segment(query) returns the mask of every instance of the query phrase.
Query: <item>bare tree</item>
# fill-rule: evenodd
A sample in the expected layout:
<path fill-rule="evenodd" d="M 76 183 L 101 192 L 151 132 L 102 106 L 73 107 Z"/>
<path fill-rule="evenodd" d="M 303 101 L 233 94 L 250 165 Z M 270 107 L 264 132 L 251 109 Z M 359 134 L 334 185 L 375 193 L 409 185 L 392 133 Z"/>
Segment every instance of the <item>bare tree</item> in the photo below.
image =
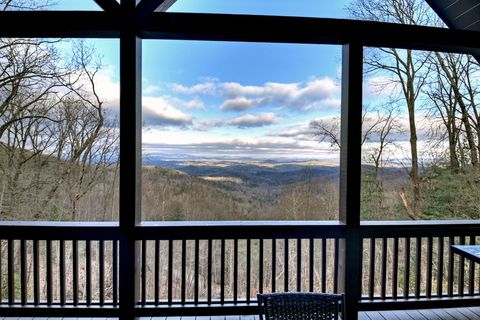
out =
<path fill-rule="evenodd" d="M 45 9 L 49 7 L 53 4 L 53 1 L 49 0 L 0 0 L 0 11 L 21 10 L 40 10 Z"/>
<path fill-rule="evenodd" d="M 449 167 L 454 171 L 458 171 L 460 164 L 457 153 L 457 148 L 460 140 L 461 124 L 457 118 L 457 113 L 458 103 L 452 88 L 449 84 L 449 80 L 445 76 L 436 60 L 432 60 L 431 66 L 432 70 L 433 78 L 426 89 L 426 94 L 432 102 L 432 107 L 428 110 L 429 116 L 440 119 L 440 126 L 432 128 L 431 137 L 440 142 L 434 144 L 438 149 L 438 144 L 447 139 L 448 143 Z"/>
<path fill-rule="evenodd" d="M 465 56 L 448 53 L 441 54 L 439 53 L 434 53 L 438 62 L 439 67 L 447 81 L 445 84 L 449 87 L 453 94 L 454 100 L 459 109 L 459 113 L 465 132 L 470 152 L 470 157 L 473 168 L 479 166 L 478 152 L 475 139 L 473 126 L 471 122 L 473 120 L 470 115 L 468 102 L 464 94 L 465 90 L 469 89 L 464 87 L 466 83 L 465 79 L 470 77 L 469 72 L 464 73 L 466 69 L 464 65 Z"/>
<path fill-rule="evenodd" d="M 394 48 L 377 48 L 367 50 L 364 61 L 367 67 L 366 72 L 372 73 L 381 72 L 394 75 L 394 82 L 399 84 L 408 110 L 410 139 L 411 167 L 410 174 L 413 190 L 413 199 L 407 202 L 416 218 L 420 218 L 420 206 L 421 202 L 416 122 L 415 117 L 416 103 L 426 79 L 425 66 L 428 55 L 408 50 L 401 50 Z M 430 9 L 425 1 L 421 0 L 355 0 L 346 8 L 351 16 L 359 19 L 415 25 L 428 25 L 433 23 Z"/>
<path fill-rule="evenodd" d="M 59 170 L 55 176 L 56 181 L 52 183 L 47 196 L 43 204 L 39 209 L 44 210 L 58 190 L 66 183 L 68 188 L 70 219 L 77 220 L 77 202 L 91 190 L 108 168 L 114 165 L 118 160 L 118 132 L 113 125 L 106 126 L 105 112 L 102 101 L 95 86 L 95 77 L 102 65 L 96 59 L 93 49 L 88 47 L 84 41 L 75 43 L 73 59 L 77 72 L 70 75 L 75 78 L 69 80 L 69 93 L 62 100 L 58 107 L 58 126 L 54 129 L 57 137 L 57 158 L 59 165 Z"/>
<path fill-rule="evenodd" d="M 368 138 L 370 142 L 372 142 L 367 151 L 368 162 L 373 163 L 375 170 L 375 177 L 378 178 L 379 169 L 382 168 L 386 160 L 387 152 L 390 147 L 394 147 L 394 149 L 399 149 L 393 137 L 404 132 L 404 131 L 399 121 L 399 113 L 397 108 L 391 107 L 385 107 L 376 110 L 376 115 L 372 118 L 373 120 L 370 125 L 371 130 Z"/>
<path fill-rule="evenodd" d="M 362 134 L 361 145 L 364 149 L 366 155 L 365 160 L 370 163 L 374 164 L 376 174 L 384 161 L 385 153 L 388 147 L 395 144 L 392 135 L 400 133 L 403 131 L 399 122 L 399 112 L 393 100 L 390 103 L 375 107 L 369 106 L 364 106 L 362 113 Z M 340 150 L 340 117 L 335 117 L 328 120 L 323 119 L 319 120 L 310 121 L 310 128 L 313 136 L 321 142 L 329 142 L 333 150 Z M 365 146 L 368 144 L 368 148 Z"/>
<path fill-rule="evenodd" d="M 21 211 L 34 213 L 29 219 L 67 218 L 63 216 L 50 216 L 57 211 L 64 211 L 65 207 L 69 208 L 71 219 L 77 219 L 77 203 L 100 182 L 100 177 L 107 177 L 109 168 L 118 162 L 118 131 L 113 121 L 106 117 L 105 109 L 95 86 L 95 78 L 101 66 L 95 55 L 94 50 L 83 42 L 74 43 L 72 60 L 70 64 L 55 46 L 58 41 L 46 41 L 35 39 L 0 39 L 0 155 L 6 159 L 0 165 L 0 211 L 3 217 L 14 216 L 18 219 Z M 68 206 L 64 206 L 62 194 L 67 194 Z M 12 1 L 1 5 L 14 5 Z"/>

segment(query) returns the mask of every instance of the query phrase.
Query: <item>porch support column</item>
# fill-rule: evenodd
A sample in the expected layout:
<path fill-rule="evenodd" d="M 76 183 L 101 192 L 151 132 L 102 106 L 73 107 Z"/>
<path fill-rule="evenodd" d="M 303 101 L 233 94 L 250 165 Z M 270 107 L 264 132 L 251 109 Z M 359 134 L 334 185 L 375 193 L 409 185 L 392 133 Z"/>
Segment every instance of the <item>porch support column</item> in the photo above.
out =
<path fill-rule="evenodd" d="M 120 245 L 119 282 L 120 304 L 120 320 L 134 319 L 134 309 L 139 296 L 139 248 L 135 240 L 135 229 L 141 218 L 141 89 L 141 40 L 137 36 L 135 28 L 136 24 L 135 12 L 136 0 L 121 0 L 121 18 L 124 22 L 120 31 L 120 155 L 119 220 L 121 235 Z"/>
<path fill-rule="evenodd" d="M 361 294 L 361 259 L 362 245 L 359 231 L 360 225 L 361 175 L 361 144 L 362 92 L 363 66 L 363 46 L 357 43 L 343 44 L 342 61 L 342 91 L 341 114 L 341 139 L 340 162 L 340 173 L 339 220 L 346 225 L 346 239 L 340 243 L 339 290 L 345 293 L 346 305 L 346 320 L 358 320 L 358 305 Z"/>

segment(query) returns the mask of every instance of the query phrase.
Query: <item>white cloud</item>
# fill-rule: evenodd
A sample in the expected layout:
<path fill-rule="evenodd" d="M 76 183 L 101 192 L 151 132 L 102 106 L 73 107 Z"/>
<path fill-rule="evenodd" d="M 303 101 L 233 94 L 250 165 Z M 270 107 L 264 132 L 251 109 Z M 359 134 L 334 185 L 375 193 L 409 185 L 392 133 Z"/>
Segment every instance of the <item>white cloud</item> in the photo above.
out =
<path fill-rule="evenodd" d="M 309 122 L 285 127 L 275 130 L 268 134 L 269 137 L 273 137 L 290 138 L 296 141 L 311 141 L 315 140 L 314 136 L 313 131 L 310 127 Z"/>
<path fill-rule="evenodd" d="M 196 122 L 193 126 L 193 130 L 203 131 L 207 131 L 213 128 L 223 127 L 228 126 L 232 126 L 243 129 L 248 128 L 261 127 L 265 126 L 270 125 L 276 122 L 278 118 L 274 113 L 269 112 L 267 113 L 261 113 L 257 115 L 247 114 L 229 119 L 218 119 L 203 121 Z"/>
<path fill-rule="evenodd" d="M 210 79 L 207 79 L 206 82 L 200 83 L 189 87 L 184 85 L 175 83 L 171 85 L 171 89 L 176 93 L 178 94 L 189 95 L 215 95 L 217 86 L 215 82 Z"/>
<path fill-rule="evenodd" d="M 120 86 L 119 82 L 114 80 L 116 71 L 115 67 L 111 66 L 107 66 L 98 71 L 95 77 L 95 89 L 106 108 L 114 109 L 118 110 L 119 106 L 120 96 Z M 85 88 L 90 88 L 87 80 L 85 80 L 84 86 L 88 86 Z"/>
<path fill-rule="evenodd" d="M 255 102 L 260 105 L 269 105 L 279 107 L 285 107 L 294 109 L 307 110 L 316 109 L 335 108 L 339 107 L 339 100 L 338 95 L 340 91 L 340 86 L 332 79 L 327 77 L 322 79 L 312 79 L 306 83 L 277 83 L 271 82 L 267 83 L 263 86 L 244 86 L 238 83 L 233 82 L 221 84 L 225 95 L 234 99 L 240 97 L 249 97 L 256 98 Z"/>
<path fill-rule="evenodd" d="M 194 110 L 205 110 L 205 106 L 203 102 L 198 98 L 194 98 L 194 99 L 184 103 L 184 106 L 189 109 Z"/>
<path fill-rule="evenodd" d="M 207 158 L 226 158 L 237 159 L 243 157 L 248 157 L 258 159 L 316 159 L 328 161 L 338 162 L 338 153 L 332 153 L 328 144 L 313 142 L 309 143 L 296 141 L 286 138 L 263 137 L 241 138 L 231 138 L 219 136 L 210 136 L 205 133 L 182 131 L 182 135 L 174 131 L 160 131 L 152 130 L 144 135 L 143 152 L 152 157 L 159 155 L 163 159 L 178 159 L 182 157 L 190 158 L 194 157 Z"/>
<path fill-rule="evenodd" d="M 142 101 L 143 113 L 142 112 L 143 118 L 147 125 L 174 126 L 184 126 L 192 123 L 193 117 L 187 114 L 186 114 L 172 106 L 168 101 L 161 97 L 143 97 Z"/>
<path fill-rule="evenodd" d="M 144 94 L 147 95 L 153 95 L 161 91 L 161 90 L 160 86 L 154 85 L 148 85 L 143 91 Z"/>
<path fill-rule="evenodd" d="M 240 128 L 260 127 L 274 123 L 278 119 L 274 113 L 262 113 L 258 115 L 247 114 L 232 119 L 226 122 L 230 125 L 236 126 Z"/>
<path fill-rule="evenodd" d="M 225 102 L 221 105 L 220 109 L 224 111 L 242 111 L 248 109 L 250 109 L 254 104 L 254 102 L 244 97 L 237 97 L 233 99 L 228 99 L 224 101 Z"/>
<path fill-rule="evenodd" d="M 223 97 L 226 98 L 221 106 L 221 110 L 241 111 L 258 106 L 266 106 L 304 110 L 314 110 L 334 108 L 339 108 L 339 100 L 340 86 L 332 78 L 326 77 L 320 79 L 314 78 L 302 83 L 286 83 L 268 82 L 261 86 L 244 85 L 237 82 L 225 82 L 223 83 L 209 79 L 189 87 L 179 84 L 175 84 L 171 85 L 172 90 L 178 94 L 191 95 L 203 95 Z"/>

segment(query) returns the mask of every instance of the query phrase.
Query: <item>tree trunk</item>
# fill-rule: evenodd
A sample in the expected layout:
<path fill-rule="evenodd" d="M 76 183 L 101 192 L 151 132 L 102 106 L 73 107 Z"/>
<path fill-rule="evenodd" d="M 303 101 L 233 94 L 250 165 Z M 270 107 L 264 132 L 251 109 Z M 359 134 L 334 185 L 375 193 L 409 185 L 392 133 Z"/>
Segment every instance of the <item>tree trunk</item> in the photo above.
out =
<path fill-rule="evenodd" d="M 458 172 L 460 166 L 459 161 L 456 150 L 457 142 L 457 138 L 456 135 L 458 134 L 451 129 L 449 130 L 448 130 L 449 150 L 450 165 L 450 169 L 454 172 Z"/>

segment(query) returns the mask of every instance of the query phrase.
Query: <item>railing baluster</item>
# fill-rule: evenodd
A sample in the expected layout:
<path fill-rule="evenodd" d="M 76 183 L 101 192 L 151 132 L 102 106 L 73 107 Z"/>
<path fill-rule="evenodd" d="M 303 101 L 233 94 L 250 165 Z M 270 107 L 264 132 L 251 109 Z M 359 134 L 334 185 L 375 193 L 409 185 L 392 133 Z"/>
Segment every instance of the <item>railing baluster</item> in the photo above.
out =
<path fill-rule="evenodd" d="M 200 244 L 199 239 L 195 239 L 194 258 L 195 262 L 194 281 L 194 302 L 197 303 L 199 302 L 199 270 Z"/>
<path fill-rule="evenodd" d="M 33 270 L 34 292 L 34 303 L 37 307 L 40 303 L 40 276 L 39 255 L 39 240 L 34 240 L 33 243 Z"/>
<path fill-rule="evenodd" d="M 99 280 L 98 278 L 99 284 L 99 302 L 100 306 L 104 306 L 105 296 L 104 288 L 105 286 L 105 281 L 104 277 L 105 271 L 105 253 L 104 240 L 100 240 L 99 243 L 98 249 L 99 265 Z"/>
<path fill-rule="evenodd" d="M 285 238 L 284 241 L 284 291 L 287 292 L 289 291 L 289 242 L 288 238 Z"/>
<path fill-rule="evenodd" d="M 415 297 L 417 300 L 420 296 L 421 286 L 421 259 L 422 241 L 421 237 L 417 237 L 416 240 L 416 258 L 415 283 Z"/>
<path fill-rule="evenodd" d="M 251 272 L 251 240 L 249 239 L 247 239 L 247 250 L 246 257 L 247 261 L 246 266 L 246 301 L 249 302 L 250 302 L 250 290 L 251 282 L 250 284 Z"/>
<path fill-rule="evenodd" d="M 443 273 L 444 253 L 444 237 L 439 237 L 438 240 L 438 258 L 437 279 L 437 296 L 442 298 L 443 294 Z"/>
<path fill-rule="evenodd" d="M 383 237 L 385 238 L 382 238 L 382 259 L 381 280 L 381 298 L 385 300 L 386 295 L 386 291 L 387 273 L 387 250 L 388 238 Z"/>
<path fill-rule="evenodd" d="M 118 241 L 114 240 L 112 244 L 112 289 L 112 293 L 113 305 L 116 306 L 118 305 Z"/>
<path fill-rule="evenodd" d="M 65 240 L 60 240 L 59 243 L 59 273 L 60 296 L 60 304 L 61 306 L 65 306 L 66 302 L 66 279 L 65 252 Z"/>
<path fill-rule="evenodd" d="M 370 247 L 369 251 L 370 255 L 369 264 L 369 293 L 368 295 L 370 300 L 373 300 L 374 296 L 375 273 L 375 263 L 376 243 L 376 239 L 374 238 L 370 238 Z"/>
<path fill-rule="evenodd" d="M 147 292 L 146 283 L 146 277 L 147 279 L 146 270 L 147 249 L 147 241 L 142 239 L 141 244 L 141 305 L 145 306 L 146 304 L 146 290 Z"/>
<path fill-rule="evenodd" d="M 208 238 L 207 259 L 207 300 L 208 304 L 211 304 L 212 298 L 212 240 Z"/>
<path fill-rule="evenodd" d="M 392 295 L 393 299 L 397 299 L 398 295 L 398 270 L 399 250 L 399 240 L 396 236 L 393 240 L 393 251 L 392 272 Z"/>
<path fill-rule="evenodd" d="M 322 280 L 321 278 L 322 283 L 321 288 L 322 292 L 326 292 L 326 272 L 327 258 L 327 254 L 326 243 L 327 239 L 326 238 L 322 238 L 322 259 L 321 263 L 322 267 Z"/>
<path fill-rule="evenodd" d="M 334 243 L 334 286 L 333 290 L 336 294 L 338 291 L 338 281 L 339 275 L 338 277 L 339 267 L 339 238 L 335 238 Z"/>
<path fill-rule="evenodd" d="M 264 263 L 263 258 L 264 260 L 264 254 L 263 239 L 259 239 L 259 293 L 263 293 L 264 289 L 263 283 L 264 271 Z"/>
<path fill-rule="evenodd" d="M 86 239 L 85 244 L 86 265 L 86 302 L 87 306 L 90 306 L 92 302 L 92 294 L 91 285 L 92 281 L 91 276 L 92 267 L 91 246 L 91 241 Z"/>
<path fill-rule="evenodd" d="M 302 272 L 301 267 L 302 253 L 301 249 L 302 251 L 301 239 L 299 238 L 298 237 L 296 242 L 297 252 L 297 265 L 296 267 L 297 271 L 296 284 L 296 288 L 297 292 L 300 292 L 301 290 L 301 286 Z"/>
<path fill-rule="evenodd" d="M 471 259 L 469 262 L 469 295 L 473 295 L 474 293 L 475 268 L 475 264 Z M 470 237 L 470 245 L 475 245 L 475 237 L 476 236 L 472 235 Z"/>
<path fill-rule="evenodd" d="M 277 241 L 276 239 L 272 239 L 272 280 L 272 289 L 271 287 L 272 292 L 276 292 L 276 241 Z"/>
<path fill-rule="evenodd" d="M 465 268 L 465 260 L 462 255 L 459 258 L 459 271 L 458 288 L 458 292 L 461 297 L 465 296 L 464 295 L 464 288 Z M 463 245 L 465 244 L 465 236 L 461 236 L 460 239 L 460 244 Z"/>
<path fill-rule="evenodd" d="M 3 270 L 2 265 L 3 267 L 3 259 L 2 244 L 3 240 L 1 239 L 0 238 L 0 305 L 3 301 L 3 295 L 2 291 L 3 291 L 1 288 L 3 288 Z"/>
<path fill-rule="evenodd" d="M 154 302 L 156 306 L 158 306 L 160 299 L 160 240 L 155 240 L 154 257 Z"/>
<path fill-rule="evenodd" d="M 75 306 L 78 305 L 79 299 L 78 300 L 79 279 L 78 258 L 78 240 L 74 240 L 72 244 L 72 254 L 73 274 L 73 302 Z"/>
<path fill-rule="evenodd" d="M 21 240 L 20 256 L 21 270 L 21 276 L 20 280 L 21 284 L 21 303 L 22 305 L 26 305 L 27 301 L 27 270 L 26 265 L 27 261 L 26 242 L 26 240 Z"/>
<path fill-rule="evenodd" d="M 52 245 L 51 240 L 47 240 L 46 243 L 46 278 L 47 300 L 47 305 L 52 305 L 53 301 L 53 296 L 52 292 L 53 286 L 53 282 L 52 271 L 53 267 L 52 256 Z M 87 269 L 87 273 L 88 275 L 88 271 Z"/>
<path fill-rule="evenodd" d="M 453 251 L 451 250 L 451 246 L 455 244 L 454 237 L 450 235 L 449 239 L 448 262 L 448 295 L 449 297 L 453 297 L 453 293 L 454 273 L 454 260 Z"/>
<path fill-rule="evenodd" d="M 171 305 L 173 300 L 173 240 L 168 240 L 168 304 Z"/>
<path fill-rule="evenodd" d="M 15 302 L 15 290 L 14 269 L 14 264 L 15 266 L 14 257 L 14 240 L 10 239 L 9 239 L 7 244 L 8 246 L 8 254 L 7 258 L 8 272 L 8 301 L 9 305 L 13 305 Z"/>
<path fill-rule="evenodd" d="M 426 294 L 427 298 L 431 298 L 432 294 L 432 275 L 433 255 L 433 237 L 428 237 L 427 240 L 427 265 L 426 286 Z"/>
<path fill-rule="evenodd" d="M 234 239 L 234 262 L 233 269 L 234 267 L 233 282 L 233 299 L 234 303 L 237 303 L 238 297 L 238 239 Z"/>
<path fill-rule="evenodd" d="M 405 241 L 405 259 L 404 263 L 405 263 L 404 289 L 404 298 L 407 299 L 409 298 L 410 282 L 410 238 L 406 236 Z"/>
<path fill-rule="evenodd" d="M 181 303 L 185 305 L 186 297 L 186 249 L 186 240 L 182 238 L 182 245 L 181 268 L 181 272 L 182 276 L 181 281 Z"/>
<path fill-rule="evenodd" d="M 315 239 L 311 238 L 309 240 L 309 291 L 312 292 L 314 291 L 314 260 L 314 240 Z"/>

